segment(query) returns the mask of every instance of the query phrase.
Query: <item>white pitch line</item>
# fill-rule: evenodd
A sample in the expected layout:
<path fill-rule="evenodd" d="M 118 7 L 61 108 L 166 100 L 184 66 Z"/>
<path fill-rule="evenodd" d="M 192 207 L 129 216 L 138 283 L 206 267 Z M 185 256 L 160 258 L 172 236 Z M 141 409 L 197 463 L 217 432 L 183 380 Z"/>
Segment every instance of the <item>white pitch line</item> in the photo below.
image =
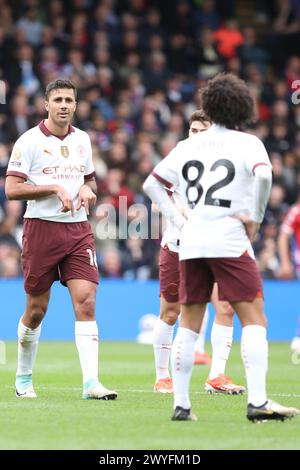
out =
<path fill-rule="evenodd" d="M 132 389 L 118 389 L 119 392 L 145 393 L 154 393 L 153 390 L 144 390 L 140 389 L 136 390 Z M 276 393 L 274 394 L 268 394 L 268 396 L 273 397 L 285 397 L 296 398 L 300 398 L 300 394 L 285 394 L 281 393 L 277 394 Z M 202 395 L 208 395 L 208 393 L 204 391 L 205 392 L 197 391 L 192 391 L 191 394 Z M 221 396 L 225 394 L 216 393 L 218 394 L 214 394 L 214 396 Z M 238 395 L 241 396 L 243 395 Z"/>
<path fill-rule="evenodd" d="M 80 387 L 66 387 L 36 386 L 36 390 L 46 390 L 50 392 L 53 391 L 72 391 L 77 392 L 83 389 Z M 153 389 L 124 389 L 116 387 L 119 393 L 125 392 L 123 393 L 145 393 L 154 394 Z M 267 395 L 270 397 L 277 397 L 296 398 L 300 398 L 300 394 L 275 393 L 273 394 L 271 393 Z M 203 395 L 208 396 L 208 393 L 204 391 L 192 391 L 191 394 L 194 395 Z M 14 385 L 9 385 L 3 384 L 2 387 L 6 389 L 14 389 Z M 214 394 L 214 396 L 223 396 L 223 394 Z M 155 395 L 163 395 L 157 393 Z M 243 395 L 239 395 L 240 397 Z M 168 395 L 170 394 L 165 394 Z M 245 396 L 248 394 L 244 395 Z"/>

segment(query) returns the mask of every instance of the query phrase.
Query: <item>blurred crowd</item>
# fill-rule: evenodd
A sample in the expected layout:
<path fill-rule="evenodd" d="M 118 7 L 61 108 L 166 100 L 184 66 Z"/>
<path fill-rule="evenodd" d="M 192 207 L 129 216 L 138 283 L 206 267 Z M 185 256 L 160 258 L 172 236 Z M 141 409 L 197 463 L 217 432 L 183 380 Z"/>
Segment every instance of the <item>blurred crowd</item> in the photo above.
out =
<path fill-rule="evenodd" d="M 6 104 L 0 104 L 0 277 L 21 276 L 20 252 L 24 203 L 17 201 L 6 201 L 4 191 L 5 173 L 12 146 L 18 137 L 45 117 L 43 92 L 47 83 L 57 78 L 70 78 L 79 90 L 78 106 L 74 125 L 88 132 L 91 138 L 99 192 L 98 202 L 91 216 L 100 268 L 102 277 L 141 279 L 156 278 L 160 238 L 148 236 L 153 228 L 150 215 L 150 202 L 142 192 L 142 184 L 156 163 L 187 135 L 189 115 L 199 107 L 198 91 L 210 77 L 221 71 L 230 71 L 245 79 L 254 94 L 257 104 L 257 122 L 245 130 L 262 138 L 273 165 L 274 178 L 272 191 L 264 222 L 255 245 L 257 259 L 264 278 L 280 278 L 280 266 L 277 248 L 277 242 L 280 226 L 289 208 L 297 201 L 300 176 L 300 96 L 294 81 L 300 80 L 300 0 L 254 1 L 212 0 L 54 0 L 47 2 L 36 0 L 0 0 L 0 77 L 6 88 Z M 142 236 L 128 238 L 127 234 L 133 223 Z M 115 222 L 122 232 L 105 238 Z M 246 20 L 241 8 L 245 4 L 254 13 Z M 109 222 L 105 222 L 112 206 Z"/>

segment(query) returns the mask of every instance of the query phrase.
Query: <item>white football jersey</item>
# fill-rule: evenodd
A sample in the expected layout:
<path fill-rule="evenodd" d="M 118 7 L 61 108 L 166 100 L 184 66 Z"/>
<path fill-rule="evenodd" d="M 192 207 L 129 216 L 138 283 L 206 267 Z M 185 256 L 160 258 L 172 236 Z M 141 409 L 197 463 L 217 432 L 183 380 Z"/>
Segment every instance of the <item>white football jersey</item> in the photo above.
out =
<path fill-rule="evenodd" d="M 39 126 L 34 127 L 23 134 L 15 143 L 8 166 L 7 175 L 23 177 L 29 185 L 47 185 L 56 184 L 60 185 L 70 192 L 73 197 L 74 208 L 76 208 L 79 190 L 86 180 L 90 179 L 94 174 L 94 169 L 90 139 L 87 133 L 77 128 L 70 126 L 69 133 L 62 139 L 51 134 L 42 121 Z M 62 213 L 62 204 L 56 195 L 28 201 L 24 218 L 38 218 L 46 220 L 61 222 L 79 222 L 87 219 L 84 207 L 80 208 L 72 217 L 71 212 Z"/>
<path fill-rule="evenodd" d="M 252 257 L 253 251 L 242 222 L 233 217 L 236 214 L 249 214 L 253 201 L 254 179 L 254 168 L 259 165 L 268 165 L 271 169 L 271 164 L 264 146 L 258 138 L 252 135 L 228 129 L 214 124 L 206 131 L 178 143 L 176 147 L 155 167 L 153 174 L 158 176 L 167 185 L 171 185 L 173 191 L 183 197 L 188 205 L 188 220 L 182 228 L 180 236 L 180 259 L 186 259 L 206 257 L 240 257 L 246 249 Z"/>
<path fill-rule="evenodd" d="M 168 218 L 166 220 L 166 228 L 164 232 L 162 237 L 161 246 L 167 245 L 170 250 L 174 252 L 179 253 L 179 247 L 180 231 L 176 224 Z M 185 199 L 179 194 L 175 192 L 171 195 L 174 201 L 181 209 L 186 204 Z"/>

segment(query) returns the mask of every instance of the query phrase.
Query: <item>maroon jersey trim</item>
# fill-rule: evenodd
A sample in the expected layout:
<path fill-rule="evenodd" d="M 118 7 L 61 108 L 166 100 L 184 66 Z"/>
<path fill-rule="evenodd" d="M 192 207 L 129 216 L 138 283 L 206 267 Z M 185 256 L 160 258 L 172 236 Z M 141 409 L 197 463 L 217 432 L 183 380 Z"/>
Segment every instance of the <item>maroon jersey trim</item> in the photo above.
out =
<path fill-rule="evenodd" d="M 270 167 L 267 163 L 263 162 L 261 162 L 256 164 L 255 164 L 252 170 L 253 174 L 254 174 L 255 169 L 259 166 L 264 166 L 262 165 Z"/>
<path fill-rule="evenodd" d="M 167 188 L 171 188 L 173 185 L 165 179 L 163 178 L 159 175 L 153 171 L 151 172 L 152 176 L 154 176 L 160 183 L 164 184 Z"/>
<path fill-rule="evenodd" d="M 76 131 L 72 125 L 69 125 L 68 131 L 66 135 L 62 136 L 57 136 L 51 133 L 47 127 L 46 128 L 45 124 L 43 119 L 39 124 L 38 126 L 42 133 L 48 137 L 53 135 L 54 136 L 62 140 L 64 140 L 65 137 L 71 133 Z"/>
<path fill-rule="evenodd" d="M 84 181 L 85 183 L 92 180 L 96 175 L 95 170 L 94 172 L 88 175 L 85 175 L 84 177 Z"/>
<path fill-rule="evenodd" d="M 14 171 L 7 171 L 6 176 L 14 176 L 22 178 L 26 181 L 27 179 L 28 178 L 26 174 L 20 172 Z"/>

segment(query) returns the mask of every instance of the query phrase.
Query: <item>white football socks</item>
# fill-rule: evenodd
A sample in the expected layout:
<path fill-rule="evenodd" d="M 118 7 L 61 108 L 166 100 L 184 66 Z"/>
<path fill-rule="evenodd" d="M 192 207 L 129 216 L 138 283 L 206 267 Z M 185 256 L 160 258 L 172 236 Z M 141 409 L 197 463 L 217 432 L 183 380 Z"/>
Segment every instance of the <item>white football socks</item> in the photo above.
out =
<path fill-rule="evenodd" d="M 159 318 L 158 318 L 155 324 L 153 335 L 153 344 L 155 363 L 156 377 L 156 381 L 166 378 L 170 378 L 169 369 L 169 362 L 172 343 L 173 337 L 174 326 L 170 326 Z"/>
<path fill-rule="evenodd" d="M 233 327 L 229 327 L 218 324 L 214 322 L 212 328 L 211 333 L 212 355 L 212 362 L 210 371 L 209 376 L 210 381 L 215 378 L 220 374 L 224 374 L 227 361 L 231 350 L 233 334 Z"/>
<path fill-rule="evenodd" d="M 202 322 L 202 324 L 199 333 L 198 338 L 196 342 L 195 348 L 195 352 L 202 354 L 205 352 L 205 340 L 207 328 L 208 324 L 209 316 L 208 306 L 207 305 L 205 312 Z"/>
<path fill-rule="evenodd" d="M 259 406 L 265 403 L 267 399 L 266 390 L 266 376 L 268 364 L 268 343 L 266 337 L 266 328 L 258 325 L 250 325 L 242 328 L 241 348 L 241 352 L 246 374 L 248 394 L 248 402 L 255 406 Z"/>
<path fill-rule="evenodd" d="M 189 395 L 189 386 L 193 368 L 194 358 L 195 344 L 199 335 L 188 328 L 179 327 L 172 347 L 171 356 L 172 373 L 174 393 L 174 407 L 179 406 L 189 410 L 191 406 Z"/>
<path fill-rule="evenodd" d="M 98 381 L 98 347 L 99 343 L 98 336 L 98 329 L 96 321 L 75 321 L 75 341 L 79 355 L 80 363 L 82 371 L 83 379 L 83 384 L 91 380 Z"/>
<path fill-rule="evenodd" d="M 34 329 L 25 326 L 20 319 L 18 326 L 18 358 L 17 375 L 25 375 L 32 374 L 32 371 L 38 347 L 38 344 L 41 331 L 41 325 Z"/>

